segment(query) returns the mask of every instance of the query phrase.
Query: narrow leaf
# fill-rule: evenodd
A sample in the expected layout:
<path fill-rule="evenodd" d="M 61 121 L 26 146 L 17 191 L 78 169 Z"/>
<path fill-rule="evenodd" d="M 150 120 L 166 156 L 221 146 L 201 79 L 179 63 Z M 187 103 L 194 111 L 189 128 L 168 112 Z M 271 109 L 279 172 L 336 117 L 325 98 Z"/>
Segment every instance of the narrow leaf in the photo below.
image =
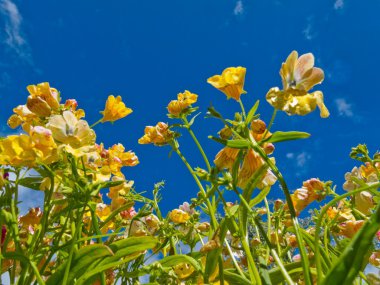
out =
<path fill-rule="evenodd" d="M 259 105 L 259 101 L 258 99 L 248 113 L 246 118 L 245 123 L 248 125 L 252 121 L 257 110 Z"/>
<path fill-rule="evenodd" d="M 291 131 L 286 132 L 278 131 L 274 133 L 269 137 L 270 138 L 261 141 L 261 142 L 274 143 L 292 140 L 304 139 L 310 137 L 310 134 L 305 132 Z"/>

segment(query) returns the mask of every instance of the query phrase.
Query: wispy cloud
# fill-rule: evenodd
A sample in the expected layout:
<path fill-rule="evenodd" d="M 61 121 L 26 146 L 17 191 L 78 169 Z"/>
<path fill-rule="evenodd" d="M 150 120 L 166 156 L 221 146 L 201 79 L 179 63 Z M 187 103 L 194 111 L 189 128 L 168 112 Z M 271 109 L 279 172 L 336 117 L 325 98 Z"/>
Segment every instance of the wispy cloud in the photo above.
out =
<path fill-rule="evenodd" d="M 315 38 L 317 36 L 317 32 L 314 29 L 314 18 L 315 17 L 311 16 L 307 18 L 307 24 L 303 31 L 302 32 L 304 36 L 307 40 L 311 40 Z"/>
<path fill-rule="evenodd" d="M 308 152 L 304 151 L 300 153 L 296 156 L 296 163 L 298 167 L 304 167 L 309 160 L 311 159 L 311 155 Z"/>
<path fill-rule="evenodd" d="M 238 1 L 237 1 L 233 12 L 235 16 L 243 15 L 244 11 L 244 9 L 243 2 L 240 0 Z"/>
<path fill-rule="evenodd" d="M 344 7 L 344 0 L 336 0 L 334 4 L 334 9 L 336 10 L 343 9 Z"/>
<path fill-rule="evenodd" d="M 353 117 L 352 104 L 350 104 L 343 98 L 339 98 L 335 100 L 335 102 L 338 112 L 340 116 L 351 117 Z"/>
<path fill-rule="evenodd" d="M 18 8 L 16 4 L 10 0 L 0 0 L 0 14 L 2 14 L 4 23 L 4 28 L 3 26 L 5 36 L 2 40 L 5 45 L 11 50 L 15 52 L 20 58 L 30 63 L 31 63 L 30 47 L 26 39 L 23 35 L 22 28 L 22 24 L 23 20 Z"/>

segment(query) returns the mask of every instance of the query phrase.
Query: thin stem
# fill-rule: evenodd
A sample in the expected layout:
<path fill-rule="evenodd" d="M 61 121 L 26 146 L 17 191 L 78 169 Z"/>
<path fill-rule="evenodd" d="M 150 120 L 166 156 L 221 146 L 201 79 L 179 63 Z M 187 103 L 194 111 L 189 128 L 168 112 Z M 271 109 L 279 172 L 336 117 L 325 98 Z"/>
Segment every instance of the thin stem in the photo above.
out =
<path fill-rule="evenodd" d="M 192 168 L 178 148 L 174 145 L 172 145 L 172 149 L 176 152 L 183 162 L 188 169 L 190 173 L 195 181 L 202 194 L 202 195 L 205 199 L 207 207 L 208 208 L 211 220 L 211 225 L 214 231 L 217 227 L 218 223 L 217 223 L 214 210 L 208 198 L 207 199 L 207 194 L 203 187 L 203 186 L 194 172 Z M 210 230 L 210 234 L 212 234 L 211 232 Z"/>
<path fill-rule="evenodd" d="M 272 114 L 272 116 L 270 120 L 269 124 L 266 129 L 264 133 L 263 138 L 265 138 L 268 132 L 269 132 L 273 125 L 274 121 L 276 117 L 277 112 L 277 108 L 276 110 L 275 108 Z"/>
<path fill-rule="evenodd" d="M 244 120 L 246 119 L 246 114 L 244 106 L 241 99 L 238 100 L 238 101 L 240 105 L 242 112 Z"/>
<path fill-rule="evenodd" d="M 80 233 L 80 227 L 82 226 L 82 222 L 81 222 L 83 214 L 85 210 L 87 202 L 83 207 L 82 214 L 81 212 L 80 214 L 78 210 L 78 217 L 77 218 L 75 231 L 73 235 L 72 242 L 71 246 L 67 263 L 65 270 L 62 284 L 65 285 L 66 285 L 68 280 L 68 276 L 70 272 L 70 269 L 73 256 L 76 243 L 78 236 L 79 231 Z"/>
<path fill-rule="evenodd" d="M 211 170 L 211 166 L 207 157 L 201 145 L 195 135 L 191 128 L 191 127 L 186 117 L 185 118 L 184 116 L 183 121 L 185 124 L 186 128 L 193 139 L 203 158 L 206 164 L 207 168 L 210 173 Z"/>
<path fill-rule="evenodd" d="M 92 128 L 99 124 L 100 123 L 104 122 L 103 121 L 103 118 L 101 118 L 101 119 L 97 121 L 91 125 L 90 124 L 90 128 Z"/>
<path fill-rule="evenodd" d="M 294 283 L 287 271 L 282 262 L 281 261 L 281 260 L 277 254 L 277 253 L 273 247 L 271 250 L 272 255 L 280 269 L 281 272 L 288 283 L 290 285 L 294 285 Z"/>

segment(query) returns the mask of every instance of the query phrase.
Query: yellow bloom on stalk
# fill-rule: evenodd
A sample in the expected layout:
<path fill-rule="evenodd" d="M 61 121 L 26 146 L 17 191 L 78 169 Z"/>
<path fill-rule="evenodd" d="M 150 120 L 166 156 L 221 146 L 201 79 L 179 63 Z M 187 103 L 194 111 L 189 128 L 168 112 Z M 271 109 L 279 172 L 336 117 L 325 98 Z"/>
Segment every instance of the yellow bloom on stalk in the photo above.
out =
<path fill-rule="evenodd" d="M 59 94 L 56 88 L 51 88 L 48 82 L 44 82 L 37 85 L 31 85 L 27 86 L 27 90 L 28 90 L 30 94 L 28 97 L 26 105 L 30 111 L 41 117 L 47 117 L 51 115 L 52 110 L 57 110 L 59 107 Z"/>
<path fill-rule="evenodd" d="M 54 162 L 58 160 L 57 146 L 53 138 L 51 130 L 43 127 L 41 126 L 37 126 L 35 127 L 31 127 L 30 132 L 30 136 L 34 144 L 35 148 L 41 151 L 43 155 L 39 155 L 41 156 L 44 163 L 50 163 Z"/>
<path fill-rule="evenodd" d="M 19 222 L 24 228 L 28 228 L 28 226 L 32 226 L 33 227 L 39 224 L 43 214 L 40 208 L 38 207 L 34 208 L 31 208 L 27 214 L 19 218 Z"/>
<path fill-rule="evenodd" d="M 100 112 L 103 114 L 103 118 L 101 120 L 102 122 L 106 122 L 108 121 L 113 122 L 120 119 L 125 117 L 131 113 L 132 113 L 132 109 L 128 108 L 122 100 L 122 98 L 120 95 L 115 98 L 115 96 L 111 95 L 107 98 L 107 99 L 104 111 Z"/>
<path fill-rule="evenodd" d="M 94 131 L 89 127 L 88 123 L 84 120 L 78 120 L 74 114 L 70 111 L 64 111 L 62 115 L 55 115 L 50 118 L 46 126 L 47 128 L 51 130 L 53 138 L 58 142 L 65 145 L 65 150 L 79 157 L 85 153 L 90 151 L 95 142 L 96 136 Z"/>
<path fill-rule="evenodd" d="M 169 103 L 167 108 L 169 113 L 174 116 L 178 116 L 186 109 L 197 101 L 198 95 L 190 92 L 191 91 L 186 90 L 182 93 L 177 94 L 177 100 L 173 100 Z"/>
<path fill-rule="evenodd" d="M 314 67 L 314 57 L 312 53 L 305 54 L 299 57 L 297 52 L 293 51 L 288 57 L 285 63 L 283 63 L 280 71 L 281 79 L 282 77 L 283 90 L 281 90 L 277 87 L 271 88 L 266 96 L 267 101 L 275 108 L 284 111 L 289 115 L 306 115 L 313 111 L 318 106 L 320 110 L 320 115 L 323 119 L 329 117 L 329 112 L 324 103 L 322 91 L 316 91 L 312 93 L 308 93 L 314 86 L 321 83 L 324 79 L 324 73 L 322 69 Z"/>
<path fill-rule="evenodd" d="M 169 217 L 171 221 L 178 224 L 185 223 L 190 219 L 190 215 L 186 212 L 182 210 L 178 209 L 174 209 L 174 210 L 170 212 Z"/>
<path fill-rule="evenodd" d="M 144 136 L 139 139 L 138 142 L 140 144 L 148 144 L 153 143 L 154 145 L 161 146 L 168 144 L 174 137 L 174 132 L 170 131 L 169 126 L 163 122 L 159 122 L 156 126 L 147 126 L 144 131 Z"/>
<path fill-rule="evenodd" d="M 223 71 L 221 75 L 215 75 L 207 79 L 207 82 L 216 88 L 221 91 L 226 95 L 228 99 L 231 97 L 237 101 L 240 100 L 241 94 L 246 94 L 246 91 L 242 88 L 244 88 L 244 84 L 246 72 L 246 68 L 240 66 L 238 67 L 231 67 L 227 68 Z"/>

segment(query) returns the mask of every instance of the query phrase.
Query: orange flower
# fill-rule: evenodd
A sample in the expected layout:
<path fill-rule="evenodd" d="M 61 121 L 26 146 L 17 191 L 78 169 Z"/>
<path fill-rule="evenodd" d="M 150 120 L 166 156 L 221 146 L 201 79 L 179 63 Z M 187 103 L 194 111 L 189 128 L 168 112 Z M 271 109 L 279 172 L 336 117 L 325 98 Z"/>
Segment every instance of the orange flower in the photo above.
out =
<path fill-rule="evenodd" d="M 42 210 L 38 207 L 34 208 L 31 208 L 27 214 L 19 218 L 19 222 L 21 223 L 24 228 L 28 228 L 26 227 L 31 226 L 33 227 L 39 224 L 43 214 L 41 211 Z"/>
<path fill-rule="evenodd" d="M 102 122 L 106 122 L 109 121 L 113 122 L 117 120 L 125 117 L 131 113 L 132 113 L 132 109 L 126 107 L 125 103 L 123 102 L 122 101 L 122 97 L 117 95 L 116 99 L 113 95 L 110 95 L 107 100 L 106 103 L 104 111 L 100 112 L 103 114 Z"/>
<path fill-rule="evenodd" d="M 159 122 L 156 126 L 147 126 L 144 131 L 144 136 L 139 139 L 138 142 L 140 144 L 148 144 L 152 143 L 157 146 L 162 146 L 168 144 L 174 137 L 174 132 L 170 131 L 169 126 L 163 122 Z"/>
<path fill-rule="evenodd" d="M 302 188 L 297 189 L 292 196 L 292 199 L 297 215 L 299 215 L 301 211 L 314 201 L 316 200 L 320 201 L 324 198 L 326 194 L 324 190 L 324 183 L 319 180 L 320 179 L 313 178 L 304 182 Z"/>
<path fill-rule="evenodd" d="M 283 63 L 280 70 L 283 86 L 283 90 L 281 90 L 277 87 L 271 88 L 266 96 L 267 101 L 275 108 L 284 111 L 289 115 L 297 114 L 298 115 L 305 115 L 311 112 L 318 106 L 321 112 L 321 117 L 325 118 L 329 116 L 329 112 L 323 101 L 323 93 L 320 91 L 316 91 L 312 93 L 307 92 L 316 85 L 321 83 L 325 77 L 322 69 L 314 67 L 314 57 L 311 53 L 305 54 L 299 57 L 297 52 L 293 51 L 288 57 L 285 63 Z"/>
<path fill-rule="evenodd" d="M 237 101 L 240 100 L 241 94 L 246 94 L 246 91 L 242 88 L 244 88 L 244 84 L 246 71 L 246 68 L 238 66 L 240 67 L 231 67 L 227 68 L 223 71 L 221 75 L 216 75 L 211 77 L 207 79 L 207 82 L 216 88 L 221 91 L 226 95 L 228 99 L 231 97 Z"/>

